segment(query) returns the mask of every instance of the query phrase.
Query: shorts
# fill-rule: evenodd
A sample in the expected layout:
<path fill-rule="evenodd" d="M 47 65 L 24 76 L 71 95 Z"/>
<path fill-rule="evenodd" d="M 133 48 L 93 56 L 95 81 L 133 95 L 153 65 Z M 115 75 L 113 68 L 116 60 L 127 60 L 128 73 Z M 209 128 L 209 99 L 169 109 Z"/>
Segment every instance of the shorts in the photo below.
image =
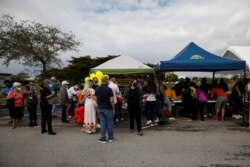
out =
<path fill-rule="evenodd" d="M 221 96 L 217 98 L 216 104 L 216 108 L 225 108 L 227 104 L 227 97 Z"/>

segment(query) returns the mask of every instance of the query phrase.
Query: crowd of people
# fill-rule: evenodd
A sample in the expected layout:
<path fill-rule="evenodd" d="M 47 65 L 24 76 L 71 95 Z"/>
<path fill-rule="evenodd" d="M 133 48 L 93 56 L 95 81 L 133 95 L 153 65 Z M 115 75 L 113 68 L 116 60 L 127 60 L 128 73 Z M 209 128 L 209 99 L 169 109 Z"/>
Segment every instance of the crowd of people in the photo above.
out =
<path fill-rule="evenodd" d="M 46 79 L 41 83 L 39 96 L 33 84 L 25 80 L 22 84 L 18 82 L 11 83 L 8 79 L 4 83 L 6 87 L 3 93 L 6 95 L 7 103 L 11 119 L 10 122 L 14 130 L 17 126 L 22 126 L 22 118 L 24 115 L 24 108 L 26 105 L 29 113 L 29 127 L 37 126 L 37 109 L 40 105 L 41 113 L 41 133 L 47 133 L 50 135 L 55 135 L 52 126 L 52 120 L 56 115 L 56 107 L 59 102 L 61 106 L 61 123 L 69 123 L 69 120 L 73 118 L 75 113 L 75 108 L 80 107 L 84 107 L 84 116 L 81 131 L 88 134 L 96 133 L 96 128 L 100 128 L 100 137 L 99 141 L 103 143 L 107 141 L 112 142 L 114 138 L 114 134 L 113 129 L 115 124 L 119 121 L 124 121 L 123 108 L 127 109 L 128 113 L 130 133 L 135 132 L 135 123 L 137 130 L 137 134 L 143 136 L 142 125 L 142 114 L 143 110 L 147 119 L 145 126 L 149 126 L 159 122 L 162 117 L 171 115 L 172 109 L 172 105 L 175 100 L 182 100 L 183 116 L 186 121 L 196 120 L 200 117 L 200 121 L 205 121 L 204 112 L 205 108 L 213 110 L 208 103 L 208 99 L 216 99 L 215 110 L 212 118 L 213 122 L 224 121 L 225 110 L 228 103 L 231 105 L 231 115 L 235 118 L 241 118 L 240 112 L 243 106 L 243 99 L 247 89 L 248 79 L 240 80 L 235 83 L 230 94 L 228 93 L 229 89 L 227 84 L 221 78 L 219 83 L 215 80 L 210 84 L 208 84 L 206 78 L 202 78 L 199 84 L 187 78 L 183 81 L 171 86 L 166 86 L 161 80 L 155 81 L 149 79 L 146 84 L 141 82 L 136 79 L 132 80 L 127 89 L 122 93 L 116 83 L 115 78 L 111 78 L 107 75 L 103 75 L 101 79 L 101 85 L 96 77 L 89 79 L 83 84 L 75 83 L 71 84 L 66 80 L 59 83 L 55 77 L 51 77 L 51 79 Z M 40 104 L 38 99 L 40 94 Z"/>

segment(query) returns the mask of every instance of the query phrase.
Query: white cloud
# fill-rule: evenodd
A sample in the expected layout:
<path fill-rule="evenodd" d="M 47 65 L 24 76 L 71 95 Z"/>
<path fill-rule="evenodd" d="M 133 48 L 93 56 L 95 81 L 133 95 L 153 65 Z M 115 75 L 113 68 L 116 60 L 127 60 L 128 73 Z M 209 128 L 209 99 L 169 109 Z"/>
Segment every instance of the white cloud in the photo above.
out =
<path fill-rule="evenodd" d="M 83 44 L 80 49 L 79 53 L 68 53 L 63 56 L 63 60 L 69 60 L 71 56 L 83 55 L 100 56 L 122 54 L 134 57 L 144 62 L 148 62 L 155 63 L 161 60 L 169 59 L 175 55 L 190 42 L 193 41 L 211 52 L 221 55 L 225 49 L 230 45 L 249 45 L 250 41 L 250 20 L 250 1 L 246 0 L 202 0 L 204 1 L 196 0 L 168 0 L 170 1 L 140 0 L 136 1 L 132 0 L 113 0 L 109 1 L 101 0 L 86 0 L 82 1 L 68 0 L 23 0 L 21 4 L 19 0 L 1 0 L 0 10 L 3 15 L 7 13 L 16 16 L 17 19 L 28 19 L 35 20 L 44 24 L 50 24 L 58 26 L 64 31 L 71 31 L 75 33 L 77 38 L 80 39 Z"/>

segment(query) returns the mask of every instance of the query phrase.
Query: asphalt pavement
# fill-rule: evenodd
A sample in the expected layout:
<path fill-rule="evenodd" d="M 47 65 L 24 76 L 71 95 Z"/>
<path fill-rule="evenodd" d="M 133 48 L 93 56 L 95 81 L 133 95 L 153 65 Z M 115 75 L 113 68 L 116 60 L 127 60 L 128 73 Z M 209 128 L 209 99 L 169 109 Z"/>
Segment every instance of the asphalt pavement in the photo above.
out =
<path fill-rule="evenodd" d="M 250 167 L 250 129 L 242 126 L 242 120 L 234 120 L 228 117 L 224 123 L 220 122 L 215 123 L 208 119 L 204 122 L 200 121 L 185 121 L 181 119 L 173 120 L 162 126 L 157 126 L 144 129 L 144 136 L 139 136 L 135 133 L 129 133 L 128 122 L 127 117 L 115 127 L 115 142 L 103 144 L 98 142 L 99 133 L 89 135 L 80 131 L 81 127 L 72 120 L 67 124 L 60 123 L 60 117 L 53 119 L 53 127 L 57 135 L 53 136 L 40 133 L 40 126 L 32 127 L 27 126 L 28 117 L 24 117 L 24 126 L 13 129 L 8 124 L 9 118 L 5 115 L 0 117 L 0 167 L 22 167 L 26 166 L 31 167 L 76 167 L 81 166 L 92 167 L 153 167 L 151 166 L 160 167 Z"/>

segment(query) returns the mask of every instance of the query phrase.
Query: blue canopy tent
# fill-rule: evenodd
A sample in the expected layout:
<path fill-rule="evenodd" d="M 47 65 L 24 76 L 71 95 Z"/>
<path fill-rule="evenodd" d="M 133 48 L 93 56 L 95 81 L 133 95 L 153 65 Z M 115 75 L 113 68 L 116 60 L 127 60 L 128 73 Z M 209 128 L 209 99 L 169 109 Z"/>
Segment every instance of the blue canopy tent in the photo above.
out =
<path fill-rule="evenodd" d="M 155 67 L 155 71 L 163 72 L 170 71 L 194 71 L 213 72 L 220 71 L 241 70 L 245 70 L 246 63 L 245 61 L 233 59 L 225 58 L 215 55 L 203 49 L 197 45 L 195 43 L 191 42 L 180 52 L 173 58 L 167 61 L 160 61 Z"/>

